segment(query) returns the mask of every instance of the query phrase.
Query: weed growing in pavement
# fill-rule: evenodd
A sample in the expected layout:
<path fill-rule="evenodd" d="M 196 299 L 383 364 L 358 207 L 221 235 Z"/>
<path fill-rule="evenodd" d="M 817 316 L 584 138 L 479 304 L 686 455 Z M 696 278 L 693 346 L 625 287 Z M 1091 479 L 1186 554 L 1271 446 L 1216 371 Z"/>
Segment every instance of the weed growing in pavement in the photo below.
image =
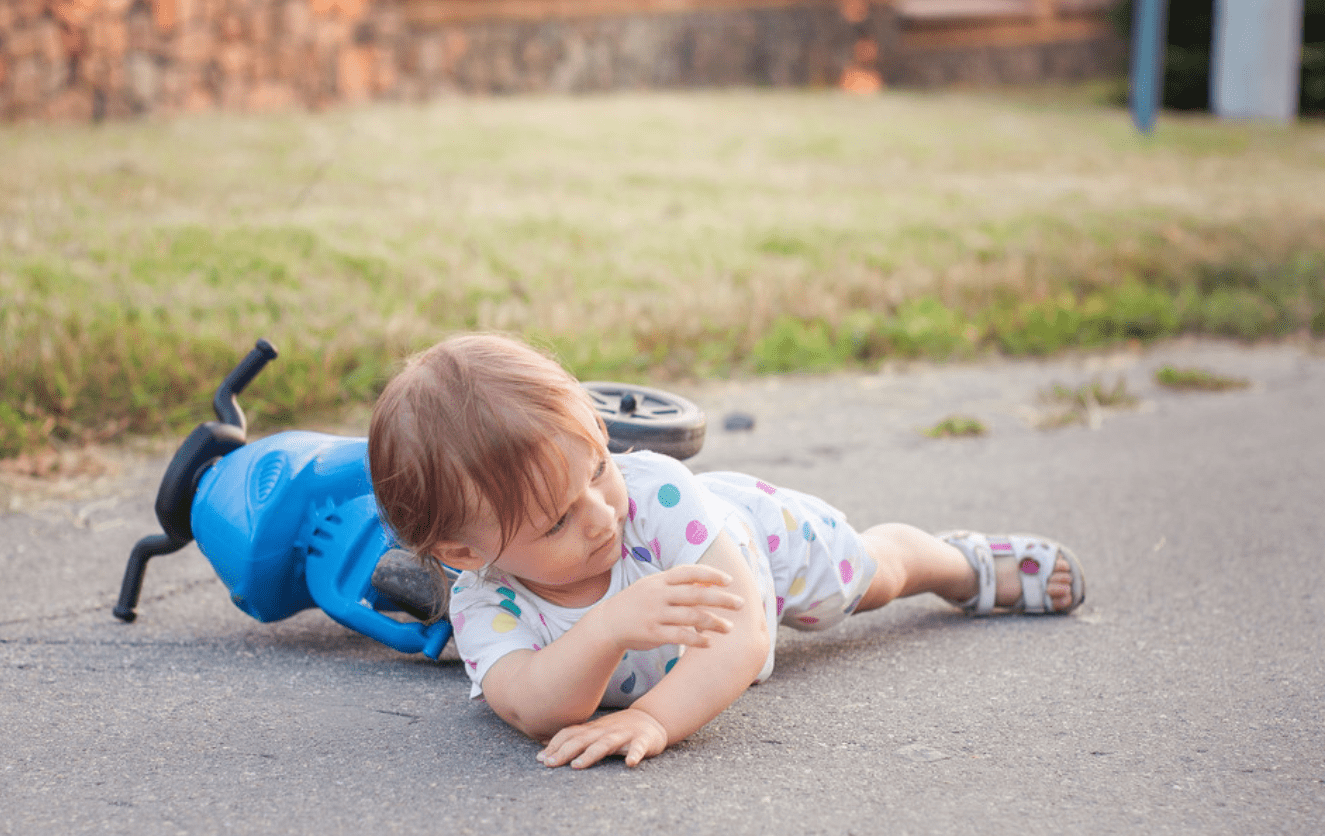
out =
<path fill-rule="evenodd" d="M 1125 379 L 1119 376 L 1111 387 L 1098 378 L 1074 388 L 1056 383 L 1040 395 L 1049 408 L 1037 422 L 1041 429 L 1052 429 L 1077 424 L 1084 424 L 1093 428 L 1099 427 L 1103 409 L 1123 409 L 1135 407 L 1140 400 L 1128 391 Z"/>
<path fill-rule="evenodd" d="M 976 437 L 986 435 L 988 431 L 986 425 L 977 418 L 961 415 L 952 415 L 924 430 L 924 434 L 932 438 L 967 437 Z"/>
<path fill-rule="evenodd" d="M 1200 368 L 1177 368 L 1170 366 L 1164 366 L 1156 371 L 1155 376 L 1156 382 L 1166 387 L 1179 390 L 1212 391 L 1222 391 L 1246 388 L 1250 385 L 1250 381 L 1244 378 L 1223 375 Z"/>

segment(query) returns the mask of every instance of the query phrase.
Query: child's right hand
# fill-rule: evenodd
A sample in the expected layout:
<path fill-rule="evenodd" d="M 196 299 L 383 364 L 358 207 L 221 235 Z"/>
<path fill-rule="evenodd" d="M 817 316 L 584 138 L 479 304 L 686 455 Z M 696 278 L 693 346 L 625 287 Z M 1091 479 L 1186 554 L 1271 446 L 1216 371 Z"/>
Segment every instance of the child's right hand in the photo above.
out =
<path fill-rule="evenodd" d="M 720 588 L 733 582 L 730 575 L 712 567 L 694 564 L 675 567 L 639 580 L 601 604 L 602 616 L 608 625 L 610 634 L 623 650 L 645 650 L 669 644 L 699 647 L 709 647 L 711 632 L 726 633 L 732 629 L 732 622 L 716 614 L 712 608 L 738 610 L 745 604 L 742 598 Z"/>

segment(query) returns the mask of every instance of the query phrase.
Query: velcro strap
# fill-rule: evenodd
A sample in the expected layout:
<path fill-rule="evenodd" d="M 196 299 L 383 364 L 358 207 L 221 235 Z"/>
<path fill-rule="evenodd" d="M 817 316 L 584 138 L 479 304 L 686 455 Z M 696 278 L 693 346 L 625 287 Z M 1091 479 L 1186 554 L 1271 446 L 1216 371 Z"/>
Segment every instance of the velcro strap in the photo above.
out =
<path fill-rule="evenodd" d="M 1022 589 L 1022 611 L 1030 613 L 1044 613 L 1052 610 L 1052 603 L 1047 591 L 1047 581 L 1054 569 L 1056 557 L 1052 549 L 1043 548 L 1034 543 L 1028 543 L 1018 566 Z"/>

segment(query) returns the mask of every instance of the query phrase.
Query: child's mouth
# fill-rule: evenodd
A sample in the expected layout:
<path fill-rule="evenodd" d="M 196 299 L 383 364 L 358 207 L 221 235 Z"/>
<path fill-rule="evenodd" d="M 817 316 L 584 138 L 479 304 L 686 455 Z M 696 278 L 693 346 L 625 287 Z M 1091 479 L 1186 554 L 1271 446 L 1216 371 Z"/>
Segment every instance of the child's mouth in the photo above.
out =
<path fill-rule="evenodd" d="M 616 535 L 614 534 L 607 538 L 604 542 L 592 548 L 589 557 L 593 559 L 603 556 L 606 551 L 612 548 L 616 541 Z"/>

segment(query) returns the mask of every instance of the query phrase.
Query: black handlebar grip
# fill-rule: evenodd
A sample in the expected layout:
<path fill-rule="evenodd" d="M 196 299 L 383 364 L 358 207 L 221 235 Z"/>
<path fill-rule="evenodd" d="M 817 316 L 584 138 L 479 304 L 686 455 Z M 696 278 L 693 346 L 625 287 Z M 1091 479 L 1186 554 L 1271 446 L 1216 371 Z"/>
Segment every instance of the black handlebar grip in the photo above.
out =
<path fill-rule="evenodd" d="M 135 608 L 138 602 L 147 562 L 152 557 L 171 553 L 178 550 L 187 544 L 190 540 L 178 540 L 164 534 L 144 537 L 135 545 L 130 555 L 117 604 L 113 610 L 114 615 L 127 623 L 131 623 L 136 617 Z"/>
<path fill-rule="evenodd" d="M 238 427 L 242 433 L 246 433 L 246 419 L 235 398 L 252 380 L 270 360 L 275 359 L 278 355 L 273 345 L 265 339 L 259 339 L 254 347 L 227 376 L 217 390 L 213 402 L 213 408 L 219 420 L 223 423 Z"/>

